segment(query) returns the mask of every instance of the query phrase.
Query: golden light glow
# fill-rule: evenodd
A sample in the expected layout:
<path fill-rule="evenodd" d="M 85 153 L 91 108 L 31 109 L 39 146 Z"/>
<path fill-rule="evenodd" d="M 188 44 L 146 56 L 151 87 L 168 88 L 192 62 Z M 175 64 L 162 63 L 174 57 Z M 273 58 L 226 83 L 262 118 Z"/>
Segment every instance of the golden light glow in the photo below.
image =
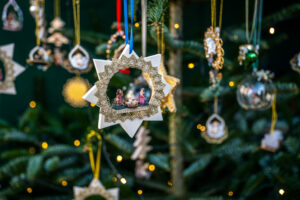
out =
<path fill-rule="evenodd" d="M 151 170 L 151 172 L 155 171 L 156 167 L 154 166 L 156 165 L 150 164 L 148 168 L 150 172 Z"/>
<path fill-rule="evenodd" d="M 134 24 L 136 28 L 139 28 L 140 24 L 137 22 Z"/>
<path fill-rule="evenodd" d="M 35 147 L 29 147 L 28 151 L 29 151 L 30 154 L 34 154 L 36 152 Z"/>
<path fill-rule="evenodd" d="M 143 193 L 144 192 L 140 189 L 137 191 L 138 195 L 142 195 Z"/>
<path fill-rule="evenodd" d="M 95 107 L 95 104 L 91 103 L 90 104 L 91 107 Z"/>
<path fill-rule="evenodd" d="M 121 155 L 117 155 L 116 160 L 118 162 L 122 162 L 123 158 Z"/>
<path fill-rule="evenodd" d="M 281 188 L 281 189 L 278 190 L 278 192 L 280 195 L 284 195 L 285 191 L 285 190 Z"/>
<path fill-rule="evenodd" d="M 171 187 L 173 185 L 171 181 L 168 181 L 168 185 Z"/>
<path fill-rule="evenodd" d="M 176 23 L 175 25 L 174 23 L 174 28 L 177 29 L 181 28 L 180 27 L 180 25 Z"/>
<path fill-rule="evenodd" d="M 234 35 L 233 38 L 234 40 L 238 40 L 238 35 Z"/>
<path fill-rule="evenodd" d="M 65 187 L 66 185 L 67 187 L 68 183 L 66 180 L 62 180 L 61 183 L 61 185 Z"/>
<path fill-rule="evenodd" d="M 234 87 L 235 86 L 235 82 L 234 81 L 230 81 L 229 84 L 230 87 Z"/>
<path fill-rule="evenodd" d="M 48 143 L 46 142 L 42 142 L 42 145 L 41 145 L 43 149 L 47 149 L 48 147 Z"/>
<path fill-rule="evenodd" d="M 228 196 L 232 197 L 234 193 L 232 192 L 234 191 L 229 191 L 228 194 Z"/>
<path fill-rule="evenodd" d="M 117 180 L 117 177 L 113 177 L 112 180 L 113 182 L 117 182 L 118 178 Z"/>
<path fill-rule="evenodd" d="M 80 141 L 77 139 L 75 140 L 74 141 L 74 146 L 78 147 L 80 145 Z"/>
<path fill-rule="evenodd" d="M 189 63 L 188 66 L 189 69 L 193 69 L 195 67 L 194 63 Z"/>
<path fill-rule="evenodd" d="M 203 132 L 207 129 L 206 128 L 205 126 L 201 126 L 200 131 Z"/>
<path fill-rule="evenodd" d="M 36 106 L 36 102 L 34 101 L 30 101 L 29 105 L 31 109 L 32 108 L 35 108 Z"/>
<path fill-rule="evenodd" d="M 28 186 L 27 191 L 30 195 L 32 193 L 32 189 L 33 188 L 29 187 Z"/>
<path fill-rule="evenodd" d="M 84 94 L 88 91 L 89 87 L 89 85 L 88 81 L 80 77 L 74 77 L 76 78 L 69 79 L 63 88 L 63 94 L 65 101 L 74 107 L 83 107 L 87 105 L 87 102 L 82 98 Z"/>
<path fill-rule="evenodd" d="M 127 182 L 127 181 L 123 176 L 120 180 L 122 184 L 126 184 Z"/>
<path fill-rule="evenodd" d="M 197 124 L 197 129 L 199 129 L 200 130 L 202 126 L 201 124 Z"/>
<path fill-rule="evenodd" d="M 269 30 L 269 32 L 271 35 L 275 34 L 275 28 L 274 27 L 270 27 Z"/>

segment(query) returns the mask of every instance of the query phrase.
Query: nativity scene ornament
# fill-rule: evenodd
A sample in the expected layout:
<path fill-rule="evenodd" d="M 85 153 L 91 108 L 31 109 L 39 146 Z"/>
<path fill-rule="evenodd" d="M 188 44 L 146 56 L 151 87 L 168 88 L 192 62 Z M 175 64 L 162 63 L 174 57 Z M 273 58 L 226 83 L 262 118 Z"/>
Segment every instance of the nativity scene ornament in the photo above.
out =
<path fill-rule="evenodd" d="M 25 69 L 25 68 L 20 65 L 12 60 L 14 48 L 14 44 L 9 44 L 4 46 L 0 46 L 0 60 L 3 64 L 3 68 L 0 67 L 0 93 L 7 94 L 15 95 L 16 91 L 14 81 L 16 77 L 22 73 Z"/>
<path fill-rule="evenodd" d="M 159 121 L 163 120 L 161 110 L 160 108 L 162 99 L 168 94 L 173 87 L 165 81 L 161 73 L 159 72 L 161 56 L 160 54 L 148 57 L 138 57 L 134 51 L 130 53 L 130 46 L 127 44 L 119 59 L 113 59 L 113 61 L 93 59 L 99 80 L 83 97 L 86 100 L 100 107 L 99 121 L 98 128 L 101 129 L 118 124 L 120 124 L 130 137 L 133 137 L 143 121 Z M 150 99 L 146 98 L 145 93 L 145 88 L 141 88 L 138 95 L 127 98 L 123 98 L 123 92 L 120 88 L 116 92 L 116 96 L 111 102 L 106 93 L 110 80 L 120 69 L 124 69 L 127 68 L 133 68 L 141 70 L 143 74 L 149 76 L 148 84 L 151 89 L 151 94 Z"/>
<path fill-rule="evenodd" d="M 5 5 L 3 9 L 2 16 L 3 25 L 3 29 L 9 31 L 19 31 L 21 30 L 23 26 L 23 22 L 24 18 L 23 17 L 23 13 L 19 6 L 15 0 L 9 0 Z M 13 9 L 10 9 L 11 8 Z"/>

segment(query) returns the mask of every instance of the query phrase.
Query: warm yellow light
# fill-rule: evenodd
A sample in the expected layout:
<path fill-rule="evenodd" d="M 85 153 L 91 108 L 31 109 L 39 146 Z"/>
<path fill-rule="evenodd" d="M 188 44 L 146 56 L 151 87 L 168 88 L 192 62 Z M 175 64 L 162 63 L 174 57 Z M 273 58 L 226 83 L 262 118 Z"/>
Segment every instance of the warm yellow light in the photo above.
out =
<path fill-rule="evenodd" d="M 118 178 L 117 180 L 117 177 L 113 177 L 112 180 L 113 182 L 117 182 Z"/>
<path fill-rule="evenodd" d="M 109 48 L 108 50 L 107 48 L 106 53 L 109 54 L 110 52 Z"/>
<path fill-rule="evenodd" d="M 80 142 L 77 138 L 75 141 L 74 139 L 74 146 L 77 146 L 77 148 L 80 144 Z"/>
<path fill-rule="evenodd" d="M 176 23 L 175 25 L 174 23 L 174 28 L 177 29 L 179 29 L 180 25 Z"/>
<path fill-rule="evenodd" d="M 90 104 L 91 107 L 95 107 L 95 104 L 91 103 Z"/>
<path fill-rule="evenodd" d="M 230 81 L 229 84 L 230 87 L 234 87 L 235 86 L 235 82 L 234 81 Z"/>
<path fill-rule="evenodd" d="M 234 191 L 229 191 L 228 194 L 228 196 L 232 197 L 234 193 L 232 192 Z"/>
<path fill-rule="evenodd" d="M 280 195 L 284 195 L 285 191 L 284 189 L 279 189 L 278 192 Z"/>
<path fill-rule="evenodd" d="M 120 180 L 122 184 L 126 184 L 127 182 L 127 181 L 123 176 Z"/>
<path fill-rule="evenodd" d="M 155 171 L 155 167 L 156 169 L 155 165 L 151 164 L 150 164 L 148 168 L 150 172 L 151 170 L 151 172 Z"/>
<path fill-rule="evenodd" d="M 206 128 L 205 126 L 201 126 L 200 131 L 203 132 L 207 129 Z"/>
<path fill-rule="evenodd" d="M 275 35 L 275 28 L 274 27 L 270 27 L 269 29 L 269 33 L 273 35 L 274 33 Z"/>
<path fill-rule="evenodd" d="M 140 189 L 137 191 L 138 195 L 142 195 L 143 193 L 144 192 Z"/>
<path fill-rule="evenodd" d="M 234 35 L 233 38 L 234 40 L 238 40 L 238 35 Z"/>
<path fill-rule="evenodd" d="M 137 22 L 135 24 L 136 29 L 137 28 L 141 25 Z"/>
<path fill-rule="evenodd" d="M 35 147 L 29 147 L 28 151 L 29 151 L 30 154 L 34 154 L 36 152 Z"/>
<path fill-rule="evenodd" d="M 48 143 L 47 142 L 43 142 L 41 146 L 42 146 L 43 149 L 47 149 L 48 147 Z"/>
<path fill-rule="evenodd" d="M 32 193 L 32 189 L 33 188 L 29 187 L 28 186 L 27 191 L 30 195 Z"/>
<path fill-rule="evenodd" d="M 189 63 L 188 66 L 189 69 L 193 69 L 195 67 L 194 63 Z"/>
<path fill-rule="evenodd" d="M 199 129 L 200 130 L 202 126 L 201 124 L 197 124 L 197 129 Z"/>
<path fill-rule="evenodd" d="M 35 108 L 36 106 L 36 102 L 34 101 L 30 101 L 29 105 L 31 109 L 32 108 Z"/>
<path fill-rule="evenodd" d="M 122 162 L 123 158 L 121 155 L 117 155 L 116 160 L 118 162 Z"/>
<path fill-rule="evenodd" d="M 171 181 L 168 181 L 168 185 L 171 187 L 173 185 Z"/>
<path fill-rule="evenodd" d="M 65 187 L 66 185 L 67 187 L 68 183 L 66 180 L 62 180 L 61 183 L 61 185 Z"/>

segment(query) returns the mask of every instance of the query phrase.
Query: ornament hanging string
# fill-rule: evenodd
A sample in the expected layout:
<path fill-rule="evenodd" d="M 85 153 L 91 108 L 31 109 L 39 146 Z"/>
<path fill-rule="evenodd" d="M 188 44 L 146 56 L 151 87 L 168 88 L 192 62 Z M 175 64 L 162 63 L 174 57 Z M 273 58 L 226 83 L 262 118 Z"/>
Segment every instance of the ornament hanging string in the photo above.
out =
<path fill-rule="evenodd" d="M 130 41 L 129 40 L 128 41 L 129 36 L 128 23 L 128 15 L 127 0 L 124 0 L 124 16 L 125 32 L 125 36 L 126 36 L 125 40 L 126 44 L 129 44 L 129 41 L 130 43 L 130 49 L 129 53 L 132 53 L 133 47 L 133 23 L 134 7 L 134 0 L 130 0 L 131 19 L 131 26 Z"/>
<path fill-rule="evenodd" d="M 217 22 L 217 13 L 216 8 L 217 0 L 211 0 L 211 22 L 213 27 L 216 28 Z M 220 0 L 220 8 L 219 13 L 220 11 L 219 18 L 219 29 L 221 30 L 222 21 L 223 9 L 223 0 Z"/>
<path fill-rule="evenodd" d="M 39 46 L 40 46 L 40 25 L 39 16 L 40 8 L 43 9 L 44 9 L 44 0 L 35 0 L 35 7 L 36 5 L 35 15 L 36 31 L 36 45 Z"/>
<path fill-rule="evenodd" d="M 60 17 L 60 0 L 55 0 L 54 3 L 54 14 L 55 18 Z"/>
<path fill-rule="evenodd" d="M 88 147 L 89 151 L 89 156 L 91 167 L 93 174 L 94 178 L 97 179 L 99 178 L 100 173 L 101 155 L 102 142 L 102 138 L 100 134 L 94 131 L 91 131 L 87 136 Z M 94 158 L 93 147 L 93 140 L 96 139 L 97 139 L 97 147 L 96 162 Z"/>
<path fill-rule="evenodd" d="M 278 118 L 277 117 L 276 104 L 276 100 L 277 92 L 275 89 L 274 94 L 274 95 L 272 103 L 272 120 L 270 130 L 270 134 L 272 135 L 274 131 L 276 123 Z"/>
<path fill-rule="evenodd" d="M 117 32 L 120 32 L 122 28 L 121 27 L 121 0 L 116 0 L 116 13 L 117 17 L 116 15 L 117 19 Z"/>
<path fill-rule="evenodd" d="M 261 38 L 261 31 L 262 21 L 263 5 L 263 0 L 259 0 L 259 6 L 257 16 L 257 23 L 255 23 L 254 33 L 253 40 L 253 46 L 257 48 L 259 51 L 259 47 Z M 257 59 L 256 63 L 253 64 L 253 71 L 257 71 L 257 70 L 259 63 L 259 59 Z"/>
<path fill-rule="evenodd" d="M 214 113 L 217 114 L 218 112 L 218 98 L 216 95 L 214 98 Z"/>
<path fill-rule="evenodd" d="M 249 35 L 249 0 L 245 0 L 245 11 L 246 27 L 246 39 L 248 43 L 249 44 L 250 44 L 253 37 L 254 32 L 254 28 L 255 28 L 257 21 L 256 23 L 257 15 L 257 3 L 258 5 L 257 1 L 259 0 L 255 0 L 254 10 L 253 15 L 251 31 L 250 36 Z"/>
<path fill-rule="evenodd" d="M 142 26 L 142 56 L 145 57 L 146 57 L 147 53 L 147 0 L 141 0 L 141 4 Z"/>
<path fill-rule="evenodd" d="M 79 45 L 80 43 L 80 0 L 73 0 L 73 8 L 74 20 L 75 36 L 75 45 Z"/>

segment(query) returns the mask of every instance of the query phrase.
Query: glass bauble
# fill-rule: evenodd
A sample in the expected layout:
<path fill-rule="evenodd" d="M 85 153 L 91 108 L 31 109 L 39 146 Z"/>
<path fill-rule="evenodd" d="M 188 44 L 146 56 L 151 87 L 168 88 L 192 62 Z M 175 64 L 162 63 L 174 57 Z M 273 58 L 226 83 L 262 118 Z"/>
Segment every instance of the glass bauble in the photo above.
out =
<path fill-rule="evenodd" d="M 245 61 L 246 65 L 250 65 L 256 62 L 257 58 L 257 53 L 254 51 L 249 51 L 246 55 Z"/>
<path fill-rule="evenodd" d="M 274 95 L 274 86 L 271 81 L 270 79 L 265 79 L 260 76 L 256 73 L 255 73 L 248 77 L 239 84 L 237 88 L 237 98 L 238 102 L 242 108 L 249 110 L 264 110 L 270 107 L 272 104 L 273 99 Z"/>

